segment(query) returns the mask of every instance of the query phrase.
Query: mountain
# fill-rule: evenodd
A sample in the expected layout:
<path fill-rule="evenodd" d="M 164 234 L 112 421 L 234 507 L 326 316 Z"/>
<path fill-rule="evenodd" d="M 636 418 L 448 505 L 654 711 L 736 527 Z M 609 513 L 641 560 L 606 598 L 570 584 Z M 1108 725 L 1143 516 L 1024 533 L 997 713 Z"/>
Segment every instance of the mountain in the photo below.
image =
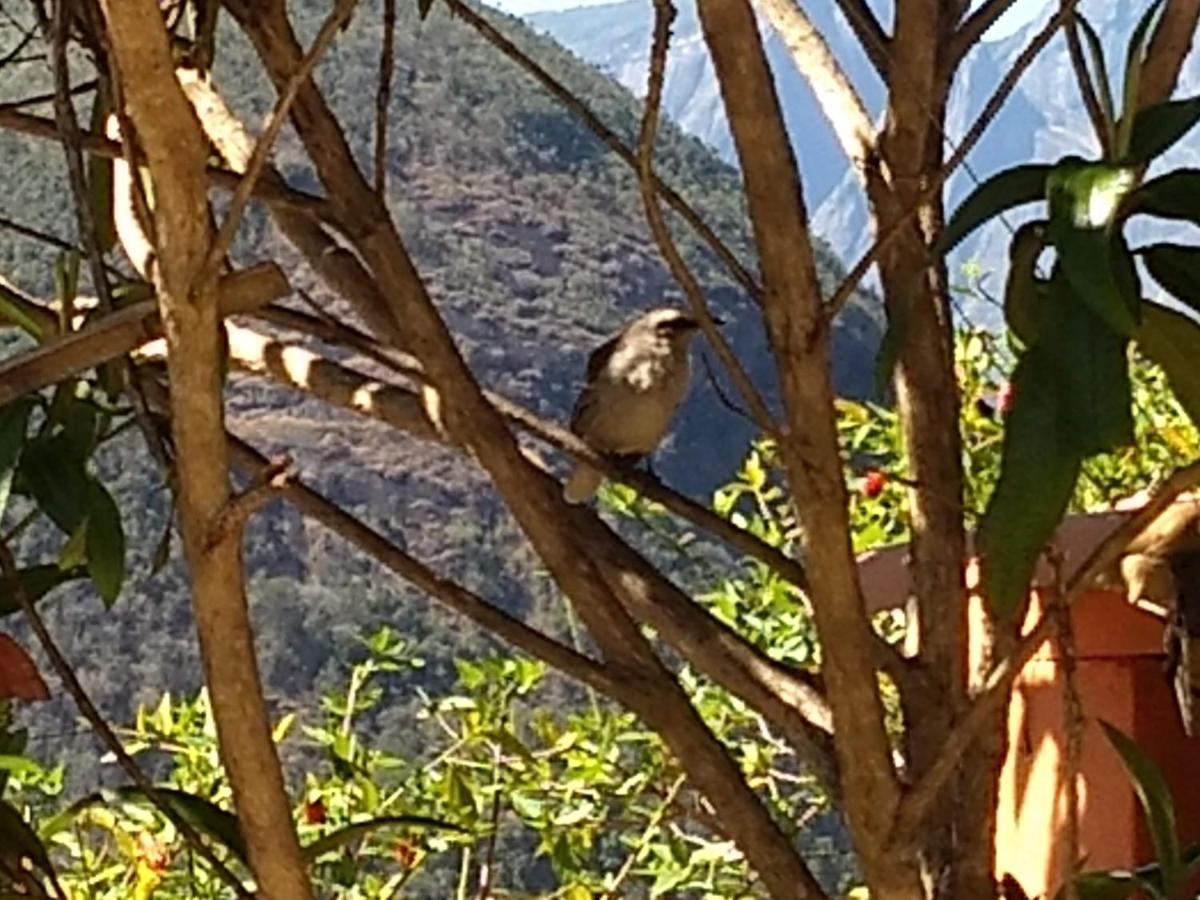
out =
<path fill-rule="evenodd" d="M 421 23 L 414 4 L 399 4 L 396 84 L 389 133 L 389 204 L 419 268 L 472 367 L 486 385 L 559 422 L 568 415 L 589 351 L 625 319 L 655 303 L 680 301 L 648 235 L 633 174 L 509 61 L 438 7 Z M 465 458 L 262 381 L 233 377 L 227 399 L 232 430 L 269 452 L 290 454 L 301 477 L 396 540 L 424 561 L 537 625 L 555 629 L 563 623 L 562 602 L 481 473 Z M 489 650 L 495 645 L 286 507 L 275 503 L 253 521 L 246 542 L 252 606 L 259 630 L 259 651 L 272 699 L 289 707 L 311 701 L 313 691 L 337 685 L 361 631 L 387 622 L 400 629 L 429 664 L 420 676 L 428 687 L 453 678 L 453 654 Z M 47 616 L 86 685 L 118 720 L 163 691 L 194 690 L 199 674 L 183 568 L 177 552 L 162 572 L 150 565 L 171 513 L 162 480 L 133 431 L 102 451 L 98 471 L 121 505 L 130 551 L 130 578 L 111 611 L 85 588 L 64 589 L 46 602 Z M 694 388 L 655 467 L 663 479 L 702 499 L 730 476 L 753 433 L 747 422 L 726 408 L 697 363 Z M 698 140 L 666 126 L 658 148 L 659 173 L 689 199 L 752 269 L 754 265 L 737 173 Z M 0 217 L 73 241 L 61 155 L 52 145 L 0 132 L 0 163 L 15 176 L 0 197 Z M 318 78 L 361 160 L 369 161 L 380 28 L 378 10 L 364 7 L 319 68 Z M 494 20 L 630 140 L 637 130 L 638 105 L 624 88 L 516 20 L 496 14 Z M 770 397 L 770 366 L 755 308 L 682 227 L 678 238 L 739 354 Z M 834 374 L 840 390 L 860 394 L 870 389 L 871 364 L 880 336 L 878 303 L 862 293 L 836 332 Z M 241 35 L 223 31 L 215 82 L 250 124 L 262 123 L 275 98 Z M 233 253 L 241 263 L 276 257 L 297 286 L 344 312 L 259 211 L 252 210 Z M 32 292 L 53 293 L 55 248 L 15 233 L 0 221 L 0 272 Z M 718 547 L 690 553 L 684 564 L 639 527 L 630 535 L 672 566 L 672 574 L 689 589 L 708 584 L 724 560 Z M 56 728 L 44 707 L 30 714 L 36 748 L 66 754 L 74 714 L 59 696 Z M 287 129 L 273 156 L 293 186 L 321 190 Z M 51 559 L 63 537 L 43 526 L 24 530 L 18 548 L 22 565 Z M 411 689 L 396 695 L 387 735 L 403 748 L 420 738 L 406 712 L 418 701 Z M 82 781 L 101 775 L 90 736 L 78 735 L 71 772 Z M 45 90 L 45 80 L 4 73 L 0 103 Z M 326 2 L 292 3 L 299 33 L 314 34 L 329 6 Z M 821 275 L 830 283 L 840 272 L 828 249 L 820 249 Z M 25 509 L 17 497 L 8 514 L 13 522 Z"/>
<path fill-rule="evenodd" d="M 947 188 L 950 209 L 979 181 L 1009 166 L 1032 161 L 1052 161 L 1065 154 L 1094 155 L 1094 140 L 1078 94 L 1064 39 L 1059 35 L 1048 46 L 1021 79 L 1011 97 Z M 847 265 L 869 246 L 871 231 L 861 191 L 806 83 L 800 78 L 780 41 L 764 22 L 767 52 L 801 169 L 814 229 Z M 651 23 L 651 6 L 635 1 L 528 15 L 531 25 L 552 36 L 638 94 L 643 94 Z M 734 157 L 716 83 L 692 2 L 680 3 L 665 87 L 665 109 L 681 127 L 708 143 L 732 164 Z M 949 101 L 946 131 L 951 141 L 966 133 L 1004 74 L 1048 16 L 1052 3 L 1044 14 L 1005 39 L 980 43 L 964 62 Z M 834 3 L 805 3 L 805 7 L 878 122 L 884 99 L 882 86 Z M 1018 210 L 964 242 L 951 258 L 951 276 L 963 282 L 963 266 L 970 261 L 986 275 L 983 286 L 993 297 L 1000 292 L 1006 268 L 1008 232 L 1031 214 L 1028 210 Z M 1079 6 L 1099 33 L 1115 80 L 1123 77 L 1124 45 L 1149 3 L 1085 0 Z M 1163 167 L 1200 164 L 1200 143 L 1185 140 L 1169 154 Z M 961 308 L 975 322 L 996 323 L 996 308 L 977 297 L 963 297 Z M 1200 93 L 1200 57 L 1193 53 L 1183 68 L 1180 89 L 1185 96 Z"/>

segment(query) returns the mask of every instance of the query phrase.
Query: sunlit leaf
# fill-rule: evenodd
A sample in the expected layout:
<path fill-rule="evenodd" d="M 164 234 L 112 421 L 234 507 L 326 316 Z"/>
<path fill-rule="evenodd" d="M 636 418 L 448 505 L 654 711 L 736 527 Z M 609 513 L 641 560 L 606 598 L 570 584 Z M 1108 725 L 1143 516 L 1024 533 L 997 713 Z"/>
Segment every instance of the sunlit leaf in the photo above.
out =
<path fill-rule="evenodd" d="M 1046 180 L 1053 167 L 1046 164 L 1030 164 L 1007 169 L 991 177 L 978 186 L 956 210 L 944 229 L 934 248 L 936 252 L 947 253 L 972 231 L 988 220 L 1003 212 L 1016 206 L 1045 199 Z"/>

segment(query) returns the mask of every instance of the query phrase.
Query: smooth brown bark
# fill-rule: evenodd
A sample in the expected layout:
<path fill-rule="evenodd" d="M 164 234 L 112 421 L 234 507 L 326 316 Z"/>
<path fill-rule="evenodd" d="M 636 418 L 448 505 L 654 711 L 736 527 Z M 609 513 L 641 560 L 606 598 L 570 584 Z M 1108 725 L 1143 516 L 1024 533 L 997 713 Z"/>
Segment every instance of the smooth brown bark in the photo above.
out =
<path fill-rule="evenodd" d="M 305 900 L 313 895 L 292 820 L 259 679 L 246 601 L 240 531 L 215 533 L 213 528 L 230 501 L 222 396 L 215 271 L 204 277 L 204 263 L 210 248 L 205 145 L 202 133 L 176 81 L 164 23 L 154 0 L 104 0 L 102 5 L 129 115 L 137 130 L 154 185 L 156 257 L 153 273 L 169 348 L 168 364 L 178 472 L 178 508 L 202 657 L 222 754 L 260 894 L 271 900 Z"/>

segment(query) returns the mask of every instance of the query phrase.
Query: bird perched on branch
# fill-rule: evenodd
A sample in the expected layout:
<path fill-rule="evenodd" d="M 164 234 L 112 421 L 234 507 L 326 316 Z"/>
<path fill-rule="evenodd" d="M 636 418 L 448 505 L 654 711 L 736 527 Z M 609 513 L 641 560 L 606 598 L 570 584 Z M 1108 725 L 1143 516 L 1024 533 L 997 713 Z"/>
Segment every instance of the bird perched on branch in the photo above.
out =
<path fill-rule="evenodd" d="M 571 430 L 599 453 L 633 462 L 653 452 L 664 436 L 676 410 L 685 395 L 690 379 L 689 345 L 699 326 L 693 317 L 677 309 L 659 307 L 631 321 L 589 356 L 585 382 L 571 418 Z M 564 487 L 564 498 L 570 503 L 581 503 L 593 495 L 604 477 L 598 470 L 579 462 Z"/>

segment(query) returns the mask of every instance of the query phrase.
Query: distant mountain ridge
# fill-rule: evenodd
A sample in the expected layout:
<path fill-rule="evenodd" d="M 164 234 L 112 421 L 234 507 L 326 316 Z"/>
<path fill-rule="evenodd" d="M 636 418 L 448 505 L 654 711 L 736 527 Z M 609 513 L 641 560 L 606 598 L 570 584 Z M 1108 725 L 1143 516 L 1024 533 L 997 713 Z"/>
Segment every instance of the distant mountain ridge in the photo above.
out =
<path fill-rule="evenodd" d="M 951 209 L 977 182 L 1004 168 L 1028 161 L 1051 161 L 1065 154 L 1095 155 L 1091 128 L 1080 101 L 1063 37 L 1057 36 L 1025 73 L 1003 109 L 948 186 Z M 824 238 L 847 265 L 866 249 L 872 236 L 861 192 L 816 102 L 778 38 L 763 24 L 767 52 L 801 169 L 815 233 Z M 650 6 L 637 0 L 530 15 L 526 19 L 637 93 L 643 95 L 651 15 Z M 722 107 L 692 0 L 680 2 L 665 92 L 665 109 L 682 127 L 714 147 L 727 161 L 735 162 Z M 1005 39 L 980 43 L 963 63 L 948 107 L 947 134 L 957 140 L 967 131 L 1006 71 L 1050 13 L 1050 3 L 1044 13 Z M 805 8 L 826 39 L 877 120 L 884 100 L 882 85 L 833 2 L 805 3 Z M 1080 8 L 1099 33 L 1108 54 L 1113 79 L 1123 78 L 1124 44 L 1149 3 L 1084 0 Z M 974 261 L 987 276 L 984 285 L 993 295 L 998 294 L 1006 271 L 1008 228 L 998 222 L 963 243 L 951 258 L 951 278 L 957 278 L 964 263 Z M 1193 137 L 1182 142 L 1165 160 L 1165 166 L 1200 165 L 1200 142 Z M 1193 51 L 1182 71 L 1179 92 L 1189 96 L 1200 92 L 1200 56 Z M 974 320 L 992 324 L 998 320 L 994 306 L 967 302 L 966 313 Z M 1030 214 L 1027 208 L 1005 216 L 1013 229 Z"/>

